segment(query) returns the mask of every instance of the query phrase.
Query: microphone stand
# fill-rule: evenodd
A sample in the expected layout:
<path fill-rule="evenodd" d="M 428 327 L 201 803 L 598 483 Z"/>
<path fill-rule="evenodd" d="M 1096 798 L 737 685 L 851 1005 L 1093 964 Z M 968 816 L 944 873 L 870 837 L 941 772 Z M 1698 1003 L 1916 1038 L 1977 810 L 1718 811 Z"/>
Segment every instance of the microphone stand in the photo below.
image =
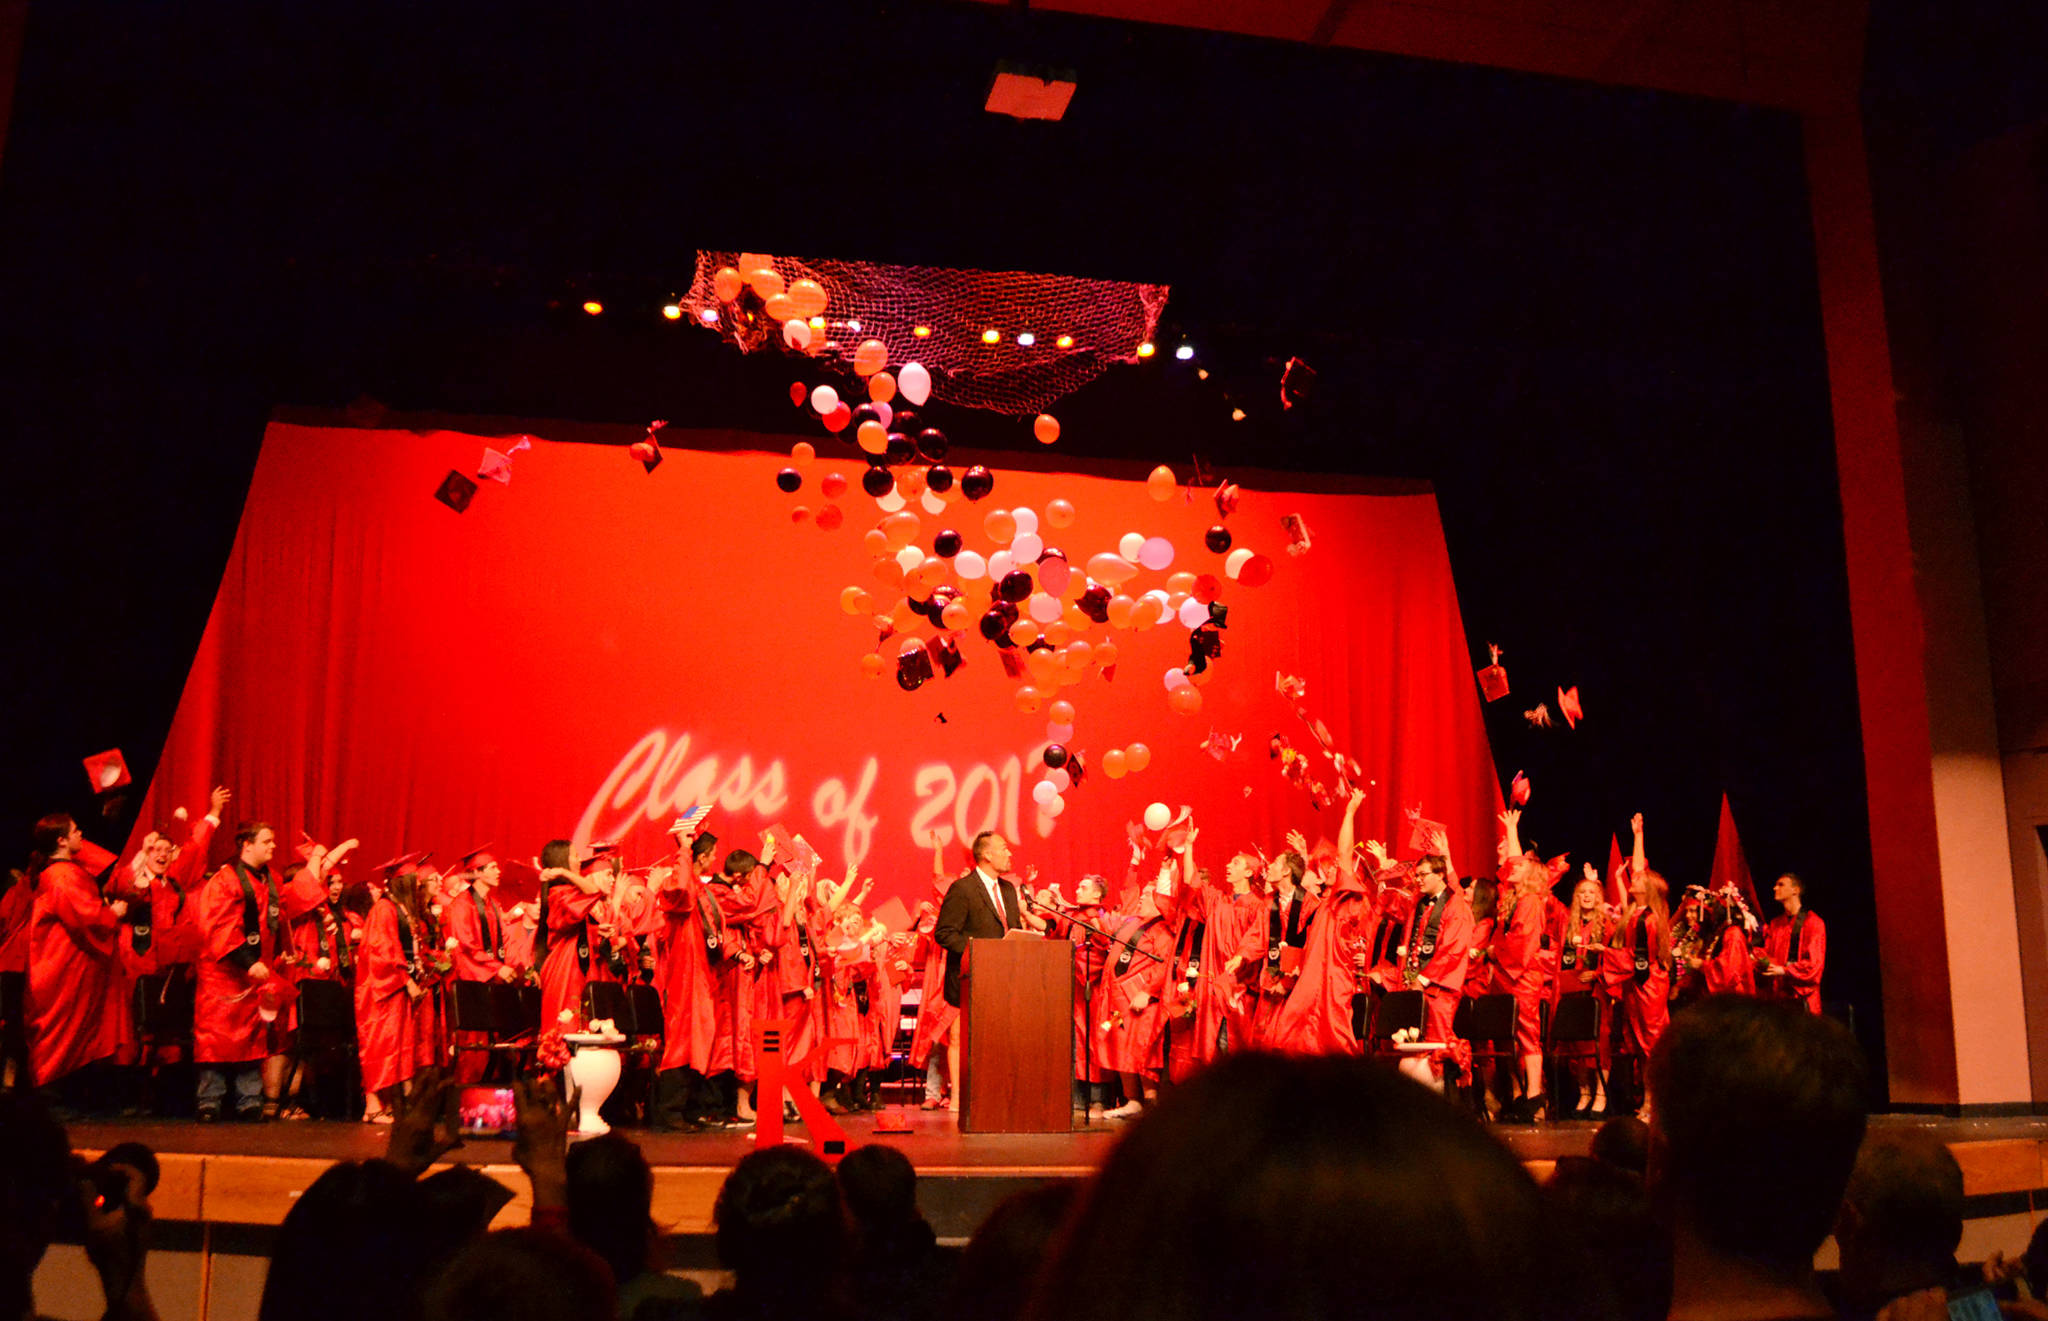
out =
<path fill-rule="evenodd" d="M 1124 940 L 1105 930 L 1059 908 L 1042 903 L 1028 893 L 1025 887 L 1019 885 L 1017 889 L 1021 900 L 1033 907 L 1103 938 L 1111 944 L 1123 947 L 1156 963 L 1162 963 L 1167 961 L 1130 940 Z"/>

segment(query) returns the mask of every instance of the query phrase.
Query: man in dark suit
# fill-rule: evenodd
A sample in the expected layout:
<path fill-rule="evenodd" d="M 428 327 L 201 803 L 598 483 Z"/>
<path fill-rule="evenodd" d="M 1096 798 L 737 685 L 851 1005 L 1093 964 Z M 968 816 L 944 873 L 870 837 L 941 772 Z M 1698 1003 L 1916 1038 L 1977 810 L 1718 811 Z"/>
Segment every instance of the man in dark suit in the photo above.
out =
<path fill-rule="evenodd" d="M 1008 931 L 1028 929 L 1015 885 L 1001 877 L 1012 861 L 1009 845 L 1001 835 L 991 831 L 976 836 L 971 844 L 975 867 L 952 883 L 945 896 L 935 922 L 933 940 L 947 952 L 943 991 L 947 1004 L 957 1007 L 961 1004 L 961 969 L 964 955 L 971 939 L 1004 938 Z"/>

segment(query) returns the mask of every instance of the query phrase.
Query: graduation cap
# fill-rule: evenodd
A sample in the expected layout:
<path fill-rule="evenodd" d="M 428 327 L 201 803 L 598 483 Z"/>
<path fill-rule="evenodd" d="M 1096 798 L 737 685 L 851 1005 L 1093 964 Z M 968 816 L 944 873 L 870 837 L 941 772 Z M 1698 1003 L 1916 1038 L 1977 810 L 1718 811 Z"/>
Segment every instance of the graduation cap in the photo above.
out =
<path fill-rule="evenodd" d="M 1569 689 L 1559 688 L 1557 694 L 1559 711 L 1565 718 L 1569 726 L 1575 729 L 1577 721 L 1583 717 L 1583 711 L 1580 700 L 1578 687 L 1575 685 Z"/>
<path fill-rule="evenodd" d="M 131 784 L 132 778 L 124 757 L 118 748 L 83 758 L 83 765 L 96 794 L 105 794 Z"/>
<path fill-rule="evenodd" d="M 418 866 L 433 855 L 429 849 L 401 854 L 377 865 L 375 869 L 388 878 L 408 870 L 416 870 Z"/>
<path fill-rule="evenodd" d="M 1435 842 L 1435 836 L 1446 829 L 1445 824 L 1421 817 L 1421 809 L 1409 809 L 1410 831 L 1407 845 L 1410 851 L 1422 854 L 1430 854 Z"/>
<path fill-rule="evenodd" d="M 590 853 L 579 866 L 579 870 L 587 872 L 594 864 L 605 861 L 618 853 L 620 847 L 617 841 L 594 842 L 589 847 Z"/>
<path fill-rule="evenodd" d="M 310 862 L 312 856 L 320 847 L 316 841 L 302 829 L 299 840 L 294 846 L 294 851 L 301 861 Z"/>
<path fill-rule="evenodd" d="M 671 835 L 694 832 L 705 821 L 712 810 L 712 803 L 696 804 L 677 817 L 668 830 Z"/>
<path fill-rule="evenodd" d="M 478 483 L 458 470 L 451 469 L 434 494 L 434 498 L 459 514 L 465 512 L 479 489 Z"/>
<path fill-rule="evenodd" d="M 1531 794 L 1531 783 L 1523 772 L 1518 770 L 1512 780 L 1510 790 L 1511 801 L 1517 807 L 1524 805 L 1529 801 Z"/>
<path fill-rule="evenodd" d="M 458 861 L 458 869 L 465 872 L 478 870 L 485 866 L 494 864 L 497 860 L 488 851 L 492 845 L 488 844 L 480 846 L 461 856 Z"/>
<path fill-rule="evenodd" d="M 476 476 L 477 481 L 491 480 L 508 485 L 511 479 L 512 457 L 531 448 L 531 437 L 522 436 L 504 452 L 486 446 Z"/>
<path fill-rule="evenodd" d="M 1479 669 L 1476 673 L 1486 701 L 1491 702 L 1507 696 L 1510 691 L 1507 672 L 1498 662 L 1502 651 L 1498 646 L 1489 644 L 1491 659 L 1490 665 Z"/>

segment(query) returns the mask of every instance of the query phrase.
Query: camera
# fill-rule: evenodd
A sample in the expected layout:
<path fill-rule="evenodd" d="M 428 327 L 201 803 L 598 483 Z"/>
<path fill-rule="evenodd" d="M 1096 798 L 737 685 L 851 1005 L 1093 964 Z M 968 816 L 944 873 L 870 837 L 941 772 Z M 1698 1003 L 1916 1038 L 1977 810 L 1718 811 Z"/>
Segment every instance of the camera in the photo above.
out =
<path fill-rule="evenodd" d="M 144 1197 L 155 1191 L 161 1176 L 161 1168 L 153 1150 L 138 1142 L 123 1142 L 111 1148 L 90 1162 L 75 1154 L 71 1157 L 73 1178 L 91 1186 L 94 1209 L 106 1212 L 126 1207 L 129 1182 L 123 1167 L 135 1169 L 142 1176 Z M 70 1199 L 59 1202 L 59 1236 L 72 1241 L 82 1240 L 86 1229 L 85 1212 L 81 1204 Z"/>

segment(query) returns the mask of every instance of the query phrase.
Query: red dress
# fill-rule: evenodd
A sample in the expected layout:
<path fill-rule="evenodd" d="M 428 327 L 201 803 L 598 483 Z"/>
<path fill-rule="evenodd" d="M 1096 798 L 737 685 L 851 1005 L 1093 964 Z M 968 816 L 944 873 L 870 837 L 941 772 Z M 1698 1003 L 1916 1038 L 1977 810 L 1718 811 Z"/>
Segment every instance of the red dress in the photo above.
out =
<path fill-rule="evenodd" d="M 88 846 L 78 861 L 62 860 L 49 863 L 36 879 L 29 927 L 26 1013 L 30 1059 L 36 1082 L 45 1085 L 114 1054 L 120 1043 L 119 1018 L 106 1009 L 125 984 L 119 947 L 123 924 L 102 897 L 88 867 L 112 865 L 113 856 Z"/>
<path fill-rule="evenodd" d="M 1109 945 L 1107 965 L 1099 985 L 1094 1006 L 1098 1031 L 1097 1058 L 1100 1067 L 1109 1072 L 1157 1076 L 1163 1063 L 1163 1007 L 1160 997 L 1167 988 L 1174 939 L 1165 921 L 1158 917 L 1132 916 L 1112 928 L 1117 941 Z M 1134 1007 L 1133 1000 L 1140 993 L 1150 997 L 1143 1008 Z M 1137 950 L 1147 951 L 1155 957 L 1147 958 Z"/>
<path fill-rule="evenodd" d="M 1771 998 L 1798 1000 L 1813 1014 L 1822 1013 L 1820 987 L 1825 964 L 1826 942 L 1825 926 L 1818 915 L 1803 909 L 1796 918 L 1781 914 L 1771 920 L 1764 934 L 1764 951 L 1769 960 L 1786 968 L 1786 976 L 1761 978 L 1764 994 Z"/>
<path fill-rule="evenodd" d="M 393 900 L 381 897 L 370 909 L 357 959 L 355 998 L 358 1039 L 364 1089 L 373 1092 L 396 1086 L 412 1076 L 418 1068 L 426 996 L 412 997 L 407 990 L 408 979 L 416 980 L 419 955 L 416 933 Z"/>
<path fill-rule="evenodd" d="M 1616 941 L 1608 950 L 1605 966 L 1608 983 L 1620 1001 L 1624 1042 L 1629 1053 L 1647 1059 L 1669 1021 L 1669 967 L 1658 951 L 1660 927 L 1652 910 L 1640 907 L 1627 917 Z"/>
<path fill-rule="evenodd" d="M 660 1070 L 688 1068 L 707 1075 L 719 1071 L 713 1067 L 718 1028 L 717 993 L 711 965 L 720 928 L 715 904 L 686 858 L 668 885 L 655 896 L 664 923 L 657 937 L 656 985 L 663 1006 L 664 1036 Z"/>
<path fill-rule="evenodd" d="M 293 948 L 285 922 L 283 894 L 266 869 L 246 870 L 233 863 L 218 869 L 199 891 L 197 923 L 203 942 L 196 965 L 194 1060 L 202 1064 L 245 1064 L 260 1060 L 275 1052 L 275 1024 L 262 1019 L 258 984 L 248 973 L 257 961 L 280 977 L 279 960 Z"/>

